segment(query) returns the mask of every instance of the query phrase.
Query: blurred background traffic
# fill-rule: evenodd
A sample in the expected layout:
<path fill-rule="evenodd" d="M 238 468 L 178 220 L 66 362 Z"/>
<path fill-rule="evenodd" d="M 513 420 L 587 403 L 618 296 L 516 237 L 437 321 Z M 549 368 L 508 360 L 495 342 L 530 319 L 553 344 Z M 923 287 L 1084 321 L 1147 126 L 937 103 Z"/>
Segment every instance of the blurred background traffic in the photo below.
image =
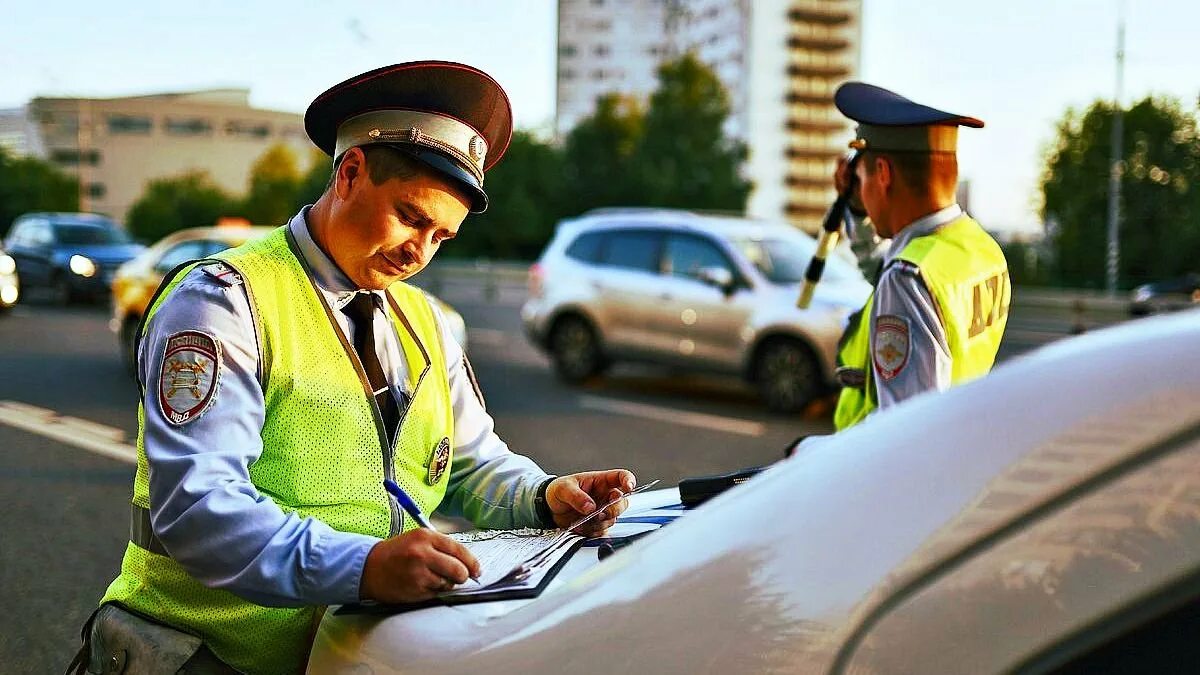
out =
<path fill-rule="evenodd" d="M 486 177 L 492 208 L 467 220 L 458 238 L 414 282 L 446 304 L 476 369 L 500 435 L 554 473 L 617 464 L 666 482 L 773 461 L 794 437 L 830 430 L 832 356 L 846 319 L 870 289 L 848 248 L 831 262 L 813 308 L 798 311 L 795 292 L 823 215 L 834 197 L 830 174 L 852 131 L 831 103 L 838 84 L 861 79 L 986 119 L 989 127 L 961 141 L 959 200 L 1004 246 L 1015 289 L 1001 361 L 1052 341 L 1146 314 L 1187 309 L 1200 300 L 1200 99 L 1192 27 L 1200 10 L 1183 0 L 962 3 L 871 0 L 516 0 L 500 2 L 322 4 L 224 3 L 124 12 L 79 3 L 48 14 L 31 5 L 9 7 L 0 34 L 0 442 L 0 531 L 3 587 L 26 588 L 41 626 L 0 625 L 0 658 L 39 671 L 55 663 L 116 567 L 124 547 L 138 392 L 131 375 L 133 332 L 162 275 L 176 265 L 243 242 L 281 224 L 323 192 L 332 167 L 305 137 L 300 111 L 325 84 L 382 64 L 429 57 L 469 62 L 494 74 L 512 95 L 519 129 L 503 162 Z"/>

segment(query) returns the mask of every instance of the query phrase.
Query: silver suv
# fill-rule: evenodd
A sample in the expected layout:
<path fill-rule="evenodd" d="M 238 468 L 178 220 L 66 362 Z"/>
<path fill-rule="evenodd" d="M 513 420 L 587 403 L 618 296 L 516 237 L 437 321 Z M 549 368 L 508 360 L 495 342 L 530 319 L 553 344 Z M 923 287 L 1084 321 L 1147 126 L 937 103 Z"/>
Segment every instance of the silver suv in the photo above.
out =
<path fill-rule="evenodd" d="M 634 209 L 604 209 L 559 223 L 556 234 L 530 272 L 530 295 L 521 312 L 528 338 L 550 355 L 562 380 L 579 382 L 600 374 L 614 361 L 629 360 L 739 375 L 757 387 L 769 409 L 795 412 L 826 391 L 833 379 L 837 344 L 849 315 L 861 307 L 871 289 L 846 251 L 830 259 L 809 310 L 796 308 L 799 285 L 817 241 L 787 224 L 670 210 Z"/>

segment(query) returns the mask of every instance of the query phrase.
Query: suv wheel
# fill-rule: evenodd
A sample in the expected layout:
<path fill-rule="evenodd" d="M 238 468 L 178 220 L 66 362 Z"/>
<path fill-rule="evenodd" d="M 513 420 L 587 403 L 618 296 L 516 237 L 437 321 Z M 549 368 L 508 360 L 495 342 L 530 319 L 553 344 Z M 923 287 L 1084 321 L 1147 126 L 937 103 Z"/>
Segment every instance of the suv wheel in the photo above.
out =
<path fill-rule="evenodd" d="M 579 383 L 602 372 L 606 365 L 596 333 L 587 321 L 577 316 L 565 316 L 557 321 L 550 336 L 549 344 L 557 374 L 565 381 L 571 383 Z"/>
<path fill-rule="evenodd" d="M 755 362 L 754 377 L 761 396 L 770 410 L 789 413 L 801 410 L 820 393 L 821 385 L 820 369 L 811 350 L 802 342 L 792 339 L 773 339 L 762 347 Z"/>

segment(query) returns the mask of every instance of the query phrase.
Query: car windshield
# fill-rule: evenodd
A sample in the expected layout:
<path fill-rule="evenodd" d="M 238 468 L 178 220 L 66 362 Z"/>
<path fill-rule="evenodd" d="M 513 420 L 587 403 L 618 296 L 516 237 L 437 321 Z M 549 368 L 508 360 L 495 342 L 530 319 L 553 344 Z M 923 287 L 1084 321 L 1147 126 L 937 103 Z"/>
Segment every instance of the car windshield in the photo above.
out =
<path fill-rule="evenodd" d="M 805 246 L 799 241 L 780 238 L 756 239 L 733 239 L 734 246 L 753 263 L 769 281 L 779 284 L 789 284 L 801 282 L 815 247 L 815 242 L 803 242 L 811 245 Z M 830 281 L 844 281 L 853 279 L 858 275 L 853 266 L 838 258 L 829 258 L 823 273 L 823 279 Z"/>
<path fill-rule="evenodd" d="M 54 227 L 55 237 L 59 243 L 73 245 L 102 244 L 120 244 L 129 243 L 129 239 L 125 233 L 115 228 L 97 225 L 56 223 Z"/>

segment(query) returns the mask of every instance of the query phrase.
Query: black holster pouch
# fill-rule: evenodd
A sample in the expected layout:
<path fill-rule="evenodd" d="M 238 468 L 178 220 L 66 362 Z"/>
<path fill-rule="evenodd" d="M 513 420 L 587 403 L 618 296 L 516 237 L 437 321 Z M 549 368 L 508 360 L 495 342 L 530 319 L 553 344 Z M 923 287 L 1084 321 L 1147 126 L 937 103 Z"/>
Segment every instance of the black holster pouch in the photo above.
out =
<path fill-rule="evenodd" d="M 214 674 L 236 672 L 215 658 L 199 637 L 153 622 L 115 604 L 105 604 L 98 609 L 84 626 L 83 647 L 69 668 L 68 673 L 144 675 L 168 673 Z"/>

